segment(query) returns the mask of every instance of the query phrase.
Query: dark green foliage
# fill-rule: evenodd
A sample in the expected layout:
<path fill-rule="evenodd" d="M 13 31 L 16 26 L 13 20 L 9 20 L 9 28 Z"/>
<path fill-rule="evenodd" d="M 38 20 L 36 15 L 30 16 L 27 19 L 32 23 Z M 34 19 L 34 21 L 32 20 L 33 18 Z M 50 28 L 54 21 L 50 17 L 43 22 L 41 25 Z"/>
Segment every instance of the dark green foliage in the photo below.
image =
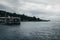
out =
<path fill-rule="evenodd" d="M 36 16 L 33 17 L 27 16 L 23 14 L 22 15 L 20 14 L 12 13 L 0 10 L 0 17 L 9 17 L 7 16 L 14 17 L 18 17 L 22 20 L 20 21 L 50 21 L 48 20 L 43 20 L 39 18 L 34 17 Z"/>

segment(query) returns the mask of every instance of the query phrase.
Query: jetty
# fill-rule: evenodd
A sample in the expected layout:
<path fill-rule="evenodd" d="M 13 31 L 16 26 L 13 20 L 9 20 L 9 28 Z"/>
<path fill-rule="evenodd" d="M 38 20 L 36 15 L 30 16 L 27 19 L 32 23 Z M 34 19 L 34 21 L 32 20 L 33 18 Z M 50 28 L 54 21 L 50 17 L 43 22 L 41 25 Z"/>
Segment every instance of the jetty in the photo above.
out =
<path fill-rule="evenodd" d="M 19 25 L 20 23 L 20 18 L 18 17 L 0 17 L 0 24 L 9 24 L 14 25 L 12 24 L 16 25 Z"/>

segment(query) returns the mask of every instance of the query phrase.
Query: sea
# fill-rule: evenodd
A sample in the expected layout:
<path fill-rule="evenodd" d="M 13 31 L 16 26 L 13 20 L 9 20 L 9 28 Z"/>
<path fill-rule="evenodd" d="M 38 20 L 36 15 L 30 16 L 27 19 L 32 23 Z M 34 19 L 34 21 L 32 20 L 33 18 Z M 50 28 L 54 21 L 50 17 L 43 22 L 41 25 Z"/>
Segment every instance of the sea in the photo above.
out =
<path fill-rule="evenodd" d="M 21 24 L 19 25 L 4 25 L 0 24 L 0 40 L 60 40 L 60 22 L 21 22 Z"/>

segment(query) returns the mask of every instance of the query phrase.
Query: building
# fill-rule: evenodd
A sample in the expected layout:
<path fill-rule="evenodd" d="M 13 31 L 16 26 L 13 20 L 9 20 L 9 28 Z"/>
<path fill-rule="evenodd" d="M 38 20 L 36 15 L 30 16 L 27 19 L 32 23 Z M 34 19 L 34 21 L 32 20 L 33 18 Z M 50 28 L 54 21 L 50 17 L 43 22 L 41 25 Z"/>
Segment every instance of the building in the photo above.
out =
<path fill-rule="evenodd" d="M 3 24 L 20 24 L 20 18 L 18 17 L 0 17 L 0 23 Z"/>

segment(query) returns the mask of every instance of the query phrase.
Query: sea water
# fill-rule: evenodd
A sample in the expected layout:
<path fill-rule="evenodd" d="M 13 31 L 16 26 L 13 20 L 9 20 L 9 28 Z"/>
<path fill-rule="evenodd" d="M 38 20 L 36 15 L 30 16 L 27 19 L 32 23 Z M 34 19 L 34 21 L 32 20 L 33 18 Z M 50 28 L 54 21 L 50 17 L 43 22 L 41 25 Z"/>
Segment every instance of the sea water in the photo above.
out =
<path fill-rule="evenodd" d="M 21 25 L 0 25 L 0 40 L 60 40 L 60 23 L 58 22 L 21 22 Z"/>

